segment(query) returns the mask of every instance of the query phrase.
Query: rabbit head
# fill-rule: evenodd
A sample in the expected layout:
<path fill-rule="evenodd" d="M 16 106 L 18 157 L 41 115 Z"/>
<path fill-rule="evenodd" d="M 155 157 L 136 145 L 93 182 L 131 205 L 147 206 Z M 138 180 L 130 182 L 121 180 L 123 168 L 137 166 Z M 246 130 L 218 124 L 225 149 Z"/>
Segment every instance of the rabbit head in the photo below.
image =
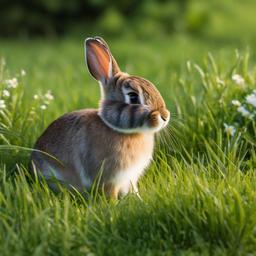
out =
<path fill-rule="evenodd" d="M 89 72 L 100 84 L 101 88 L 101 98 L 99 110 L 99 115 L 105 124 L 111 128 L 122 133 L 131 133 L 156 132 L 160 130 L 168 124 L 170 116 L 170 114 L 161 95 L 154 85 L 149 81 L 141 77 L 130 75 L 121 71 L 116 61 L 112 55 L 106 42 L 102 38 L 97 37 L 85 39 L 85 57 Z"/>

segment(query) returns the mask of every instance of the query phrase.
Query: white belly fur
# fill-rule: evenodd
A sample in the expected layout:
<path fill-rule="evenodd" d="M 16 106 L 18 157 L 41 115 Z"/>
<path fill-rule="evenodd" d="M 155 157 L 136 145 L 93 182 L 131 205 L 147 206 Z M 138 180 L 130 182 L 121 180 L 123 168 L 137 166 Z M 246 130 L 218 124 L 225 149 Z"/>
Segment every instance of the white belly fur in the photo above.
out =
<path fill-rule="evenodd" d="M 129 192 L 131 186 L 133 191 L 137 193 L 138 192 L 137 183 L 139 178 L 143 173 L 145 169 L 149 164 L 151 160 L 152 156 L 152 154 L 146 154 L 148 155 L 143 155 L 136 161 L 130 166 L 127 169 L 118 171 L 112 181 L 112 184 L 120 188 L 120 192 L 123 196 Z"/>

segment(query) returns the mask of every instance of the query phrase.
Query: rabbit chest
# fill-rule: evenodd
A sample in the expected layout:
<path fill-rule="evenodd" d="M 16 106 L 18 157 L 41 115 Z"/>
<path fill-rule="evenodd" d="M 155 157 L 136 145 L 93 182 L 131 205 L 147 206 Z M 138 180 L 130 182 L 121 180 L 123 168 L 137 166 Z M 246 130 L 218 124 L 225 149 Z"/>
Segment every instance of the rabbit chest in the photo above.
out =
<path fill-rule="evenodd" d="M 101 181 L 106 184 L 106 183 L 115 185 L 119 187 L 127 186 L 132 183 L 137 183 L 137 181 L 145 169 L 149 164 L 152 157 L 154 145 L 154 133 L 123 134 L 113 130 L 106 125 L 104 123 L 98 115 L 91 115 L 96 112 L 93 112 L 86 111 L 86 121 L 90 124 L 86 126 L 86 130 L 81 129 L 82 134 L 77 137 L 76 145 L 80 144 L 81 145 L 79 157 L 81 160 L 81 165 L 83 172 L 89 179 L 91 184 L 99 175 L 99 171 L 102 171 L 101 176 Z M 74 162 L 80 162 L 76 159 Z"/>
<path fill-rule="evenodd" d="M 126 190 L 127 190 L 130 185 L 134 186 L 136 190 L 136 188 L 138 179 L 143 173 L 145 169 L 149 164 L 152 158 L 154 143 L 154 136 L 151 134 L 144 134 L 137 138 L 131 138 L 121 143 L 120 147 L 115 156 L 116 158 L 116 168 L 110 169 L 111 170 L 114 170 L 110 176 L 111 178 L 111 183 L 116 185 Z M 105 170 L 108 172 L 109 170 Z"/>

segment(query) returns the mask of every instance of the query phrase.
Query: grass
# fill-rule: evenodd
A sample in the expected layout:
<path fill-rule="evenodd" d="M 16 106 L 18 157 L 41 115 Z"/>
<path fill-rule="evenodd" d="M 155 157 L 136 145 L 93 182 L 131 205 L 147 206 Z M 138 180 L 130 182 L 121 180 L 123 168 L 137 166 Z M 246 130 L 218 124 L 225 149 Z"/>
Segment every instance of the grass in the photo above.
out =
<path fill-rule="evenodd" d="M 242 116 L 230 101 L 237 99 L 253 114 L 256 109 L 246 103 L 246 96 L 252 94 L 255 87 L 256 69 L 252 63 L 256 56 L 249 56 L 249 50 L 235 51 L 237 44 L 209 43 L 184 35 L 177 36 L 164 40 L 155 40 L 143 42 L 132 39 L 120 39 L 110 40 L 111 48 L 121 67 L 131 73 L 143 76 L 153 81 L 162 93 L 172 114 L 172 118 L 169 129 L 158 136 L 154 160 L 139 185 L 142 201 L 135 196 L 131 195 L 117 202 L 109 202 L 95 191 L 94 196 L 84 199 L 80 194 L 63 189 L 63 193 L 56 194 L 49 190 L 46 184 L 30 178 L 27 174 L 27 165 L 29 158 L 29 151 L 38 136 L 50 122 L 65 112 L 86 107 L 97 107 L 99 96 L 98 84 L 88 75 L 84 65 L 82 40 L 72 39 L 64 39 L 60 41 L 0 41 L 0 55 L 4 57 L 7 63 L 5 68 L 1 64 L 0 83 L 0 93 L 6 86 L 5 80 L 17 76 L 19 84 L 17 88 L 9 89 L 11 96 L 4 99 L 7 107 L 0 113 L 0 235 L 0 255 L 124 255 L 224 255 L 253 255 L 256 249 L 256 205 L 256 164 L 255 143 L 256 127 L 255 116 L 251 119 Z M 47 101 L 44 95 L 50 89 L 55 98 L 44 111 L 39 107 Z M 234 126 L 236 131 L 233 135 L 225 130 L 224 123 Z M 243 84 L 233 78 L 236 73 L 243 79 Z M 20 69 L 26 69 L 27 76 L 20 76 Z M 37 93 L 38 99 L 32 98 Z"/>

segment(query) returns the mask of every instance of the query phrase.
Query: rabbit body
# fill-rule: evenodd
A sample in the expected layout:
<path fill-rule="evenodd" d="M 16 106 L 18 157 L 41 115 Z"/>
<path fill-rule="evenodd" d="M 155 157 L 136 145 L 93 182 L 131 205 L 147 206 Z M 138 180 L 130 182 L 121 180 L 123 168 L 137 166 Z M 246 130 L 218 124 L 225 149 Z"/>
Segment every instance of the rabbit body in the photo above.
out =
<path fill-rule="evenodd" d="M 98 176 L 101 185 L 107 196 L 114 198 L 124 195 L 131 191 L 138 192 L 137 183 L 139 178 L 151 160 L 154 146 L 154 134 L 167 125 L 170 115 L 160 94 L 154 85 L 145 79 L 121 72 L 105 41 L 100 38 L 88 38 L 85 43 L 86 49 L 85 53 L 87 65 L 90 73 L 100 84 L 101 90 L 101 100 L 99 104 L 99 109 L 87 109 L 73 112 L 66 114 L 54 121 L 38 139 L 31 157 L 33 169 L 44 177 L 52 188 L 56 189 L 56 183 L 52 182 L 53 177 L 69 187 L 73 187 L 80 191 L 90 188 Z"/>
<path fill-rule="evenodd" d="M 143 171 L 149 163 L 152 156 L 154 140 L 154 136 L 152 133 L 122 134 L 108 127 L 102 120 L 98 114 L 98 109 L 88 109 L 69 113 L 61 117 L 52 123 L 37 141 L 35 148 L 48 153 L 62 162 L 63 166 L 50 157 L 39 152 L 33 152 L 32 157 L 34 163 L 46 179 L 50 178 L 54 175 L 56 179 L 64 183 L 68 183 L 72 186 L 81 191 L 85 188 L 90 189 L 99 171 L 102 170 L 101 183 L 106 185 L 106 193 L 114 197 L 120 195 L 124 195 L 133 190 L 137 192 L 137 182 Z"/>

